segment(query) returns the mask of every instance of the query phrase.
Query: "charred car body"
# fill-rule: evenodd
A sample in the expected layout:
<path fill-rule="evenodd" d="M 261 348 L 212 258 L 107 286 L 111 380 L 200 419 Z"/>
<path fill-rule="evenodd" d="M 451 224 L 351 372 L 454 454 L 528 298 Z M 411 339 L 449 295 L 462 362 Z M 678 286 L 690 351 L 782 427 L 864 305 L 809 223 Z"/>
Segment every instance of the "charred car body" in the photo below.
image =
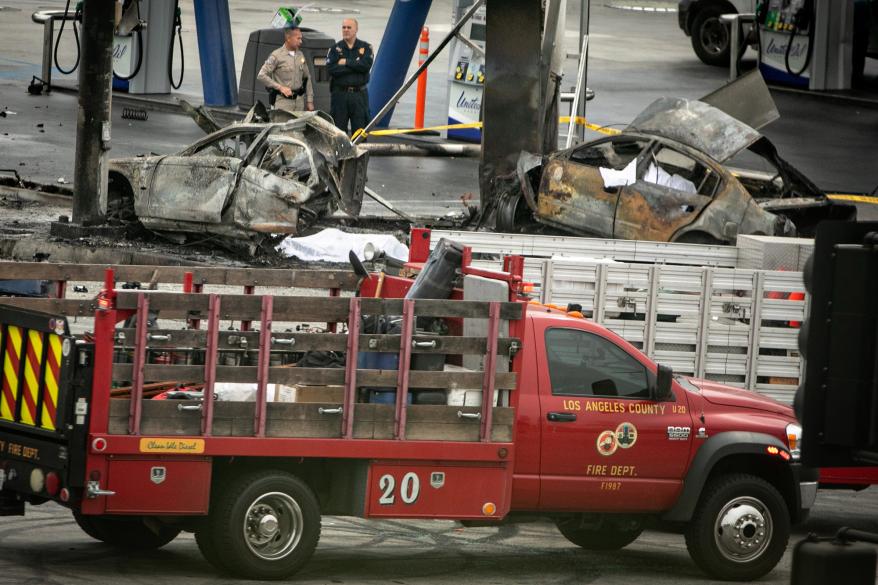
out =
<path fill-rule="evenodd" d="M 528 222 L 534 221 L 580 235 L 629 239 L 707 243 L 733 243 L 738 234 L 793 236 L 812 234 L 817 222 L 826 219 L 854 219 L 857 208 L 832 202 L 812 182 L 780 157 L 772 143 L 755 129 L 705 102 L 675 98 L 660 98 L 643 111 L 623 132 L 542 157 L 523 152 L 518 165 L 519 192 L 514 190 L 502 196 L 497 208 L 497 227 L 504 231 L 522 231 Z M 769 173 L 734 173 L 722 164 L 745 149 L 759 157 L 773 170 Z"/>
<path fill-rule="evenodd" d="M 368 154 L 350 141 L 346 135 L 317 113 L 303 114 L 283 122 L 255 123 L 247 121 L 218 129 L 176 154 L 111 160 L 109 172 L 108 215 L 123 220 L 137 219 L 148 229 L 182 240 L 188 234 L 219 237 L 232 247 L 245 246 L 251 250 L 273 235 L 295 234 L 318 219 L 340 209 L 353 216 L 359 215 L 365 183 Z"/>

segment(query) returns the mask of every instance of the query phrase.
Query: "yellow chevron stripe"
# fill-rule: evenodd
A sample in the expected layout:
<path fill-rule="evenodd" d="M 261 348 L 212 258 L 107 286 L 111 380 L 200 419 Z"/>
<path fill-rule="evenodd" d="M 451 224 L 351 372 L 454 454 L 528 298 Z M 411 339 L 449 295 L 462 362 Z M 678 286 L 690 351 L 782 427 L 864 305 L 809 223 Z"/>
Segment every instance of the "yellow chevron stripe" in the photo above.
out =
<path fill-rule="evenodd" d="M 8 405 L 2 392 L 2 378 L 0 378 L 0 419 L 12 420 L 12 410 L 10 405 Z M 1 326 L 0 327 L 0 347 L 3 347 L 3 339 L 6 334 L 6 328 Z M 2 360 L 4 356 L 0 356 L 0 360 Z"/>
<path fill-rule="evenodd" d="M 44 368 L 45 372 L 45 387 L 49 398 L 57 410 L 58 402 L 58 381 L 53 374 L 47 355 L 47 362 Z M 54 334 L 49 334 L 49 353 L 55 356 L 55 361 L 60 367 L 62 356 L 62 344 L 61 337 Z M 48 415 L 48 409 L 44 406 L 42 412 L 41 427 L 51 430 L 55 430 L 55 421 Z"/>
<path fill-rule="evenodd" d="M 36 364 L 36 371 L 26 351 L 21 359 L 25 359 L 24 376 L 24 390 L 31 399 L 33 404 L 36 405 L 38 401 L 38 396 L 39 384 L 38 380 L 39 372 L 39 364 Z M 28 330 L 28 340 L 34 354 L 37 359 L 41 358 L 43 345 L 41 332 L 33 330 Z M 36 416 L 32 416 L 26 400 L 22 403 L 21 414 L 21 422 L 25 424 L 32 425 L 36 424 Z"/>
<path fill-rule="evenodd" d="M 3 359 L 3 377 L 7 382 L 12 391 L 13 404 L 8 404 L 4 398 L 0 398 L 2 401 L 2 408 L 0 408 L 0 417 L 6 420 L 14 421 L 14 411 L 15 405 L 14 400 L 17 399 L 19 389 L 18 372 L 12 365 L 11 361 L 8 354 L 10 348 L 20 359 L 21 345 L 22 341 L 21 328 L 14 326 L 7 327 L 7 350 L 2 357 Z"/>

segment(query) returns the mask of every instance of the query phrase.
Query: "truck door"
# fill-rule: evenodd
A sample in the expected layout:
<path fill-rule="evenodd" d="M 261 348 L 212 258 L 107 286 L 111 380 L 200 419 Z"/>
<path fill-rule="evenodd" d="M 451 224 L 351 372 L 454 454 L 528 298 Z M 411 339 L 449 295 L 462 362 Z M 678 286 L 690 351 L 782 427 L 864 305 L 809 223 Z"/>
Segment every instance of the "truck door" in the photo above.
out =
<path fill-rule="evenodd" d="M 600 331 L 554 327 L 538 323 L 537 338 L 545 341 L 537 346 L 543 354 L 538 372 L 542 431 L 540 477 L 540 509 L 550 511 L 654 511 L 668 508 L 677 498 L 690 453 L 692 425 L 685 391 L 674 387 L 674 401 L 658 402 L 649 400 L 649 388 L 654 379 L 654 372 L 647 368 L 648 361 L 625 348 L 622 343 Z"/>

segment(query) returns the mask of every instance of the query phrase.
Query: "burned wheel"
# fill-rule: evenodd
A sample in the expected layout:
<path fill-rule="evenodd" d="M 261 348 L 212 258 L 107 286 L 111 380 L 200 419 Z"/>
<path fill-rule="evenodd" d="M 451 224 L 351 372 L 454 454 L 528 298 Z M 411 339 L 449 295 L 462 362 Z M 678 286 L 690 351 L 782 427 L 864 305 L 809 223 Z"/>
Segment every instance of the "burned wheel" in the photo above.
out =
<path fill-rule="evenodd" d="M 177 528 L 156 523 L 150 526 L 141 518 L 97 516 L 88 516 L 74 512 L 74 517 L 77 523 L 84 532 L 95 539 L 116 547 L 139 550 L 146 550 L 159 548 L 174 540 L 181 530 Z"/>
<path fill-rule="evenodd" d="M 641 527 L 626 529 L 619 527 L 585 528 L 580 527 L 577 519 L 569 519 L 556 522 L 557 527 L 563 536 L 572 543 L 586 550 L 604 551 L 619 550 L 635 541 L 643 531 Z"/>
<path fill-rule="evenodd" d="M 226 570 L 242 577 L 258 579 L 282 579 L 300 570 L 314 552 L 320 535 L 320 513 L 317 500 L 310 488 L 295 476 L 283 472 L 268 471 L 242 477 L 225 484 L 215 495 L 207 523 L 196 535 L 199 546 L 207 560 L 222 570 Z"/>
<path fill-rule="evenodd" d="M 531 214 L 523 195 L 519 193 L 505 193 L 500 198 L 497 204 L 496 219 L 496 226 L 498 231 L 510 233 L 521 233 L 528 224 L 532 222 Z"/>
<path fill-rule="evenodd" d="M 744 474 L 735 474 L 717 478 L 706 487 L 685 535 L 687 547 L 692 558 L 699 567 L 713 577 L 725 580 L 746 581 L 756 579 L 770 572 L 780 560 L 786 548 L 790 533 L 790 516 L 784 500 L 776 488 L 761 478 Z"/>

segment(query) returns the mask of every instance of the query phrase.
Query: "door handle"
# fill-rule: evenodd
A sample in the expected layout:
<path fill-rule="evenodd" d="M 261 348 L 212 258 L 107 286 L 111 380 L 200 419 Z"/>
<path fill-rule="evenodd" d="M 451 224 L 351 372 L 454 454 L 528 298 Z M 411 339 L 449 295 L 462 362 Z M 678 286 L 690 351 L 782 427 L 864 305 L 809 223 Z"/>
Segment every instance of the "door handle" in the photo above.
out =
<path fill-rule="evenodd" d="M 564 412 L 550 412 L 546 415 L 548 420 L 554 422 L 572 422 L 577 420 L 576 414 Z"/>

